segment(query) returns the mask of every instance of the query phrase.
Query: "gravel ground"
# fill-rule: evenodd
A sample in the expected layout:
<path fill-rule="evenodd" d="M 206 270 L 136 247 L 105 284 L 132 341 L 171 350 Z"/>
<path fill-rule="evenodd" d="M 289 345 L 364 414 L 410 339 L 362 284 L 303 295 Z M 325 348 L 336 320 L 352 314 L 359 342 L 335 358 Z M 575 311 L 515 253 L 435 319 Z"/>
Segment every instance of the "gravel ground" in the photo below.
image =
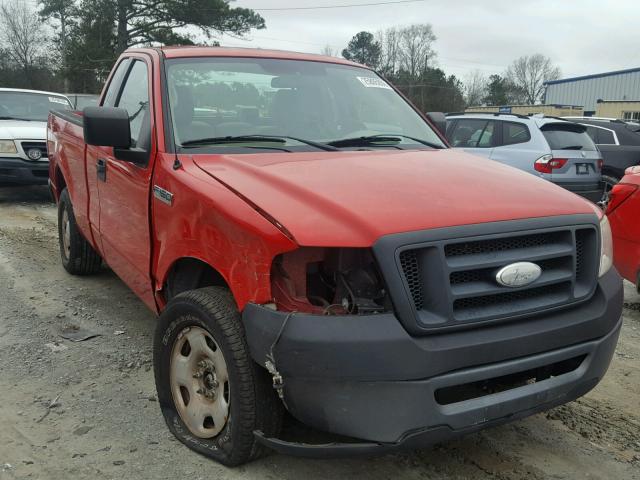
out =
<path fill-rule="evenodd" d="M 610 370 L 601 384 L 584 398 L 555 410 L 421 451 L 389 455 L 372 459 L 312 460 L 273 455 L 240 468 L 228 469 L 197 455 L 173 439 L 164 424 L 156 401 L 151 360 L 151 348 L 155 317 L 109 270 L 90 278 L 69 277 L 60 265 L 57 248 L 55 206 L 49 202 L 46 188 L 0 188 L 0 418 L 0 479 L 26 478 L 49 479 L 92 478 L 163 479 L 167 478 L 276 479 L 406 478 L 411 479 L 640 479 L 640 298 L 631 285 L 626 283 L 625 319 L 620 341 Z M 61 339 L 61 332 L 83 329 L 99 336 L 80 342 Z"/>

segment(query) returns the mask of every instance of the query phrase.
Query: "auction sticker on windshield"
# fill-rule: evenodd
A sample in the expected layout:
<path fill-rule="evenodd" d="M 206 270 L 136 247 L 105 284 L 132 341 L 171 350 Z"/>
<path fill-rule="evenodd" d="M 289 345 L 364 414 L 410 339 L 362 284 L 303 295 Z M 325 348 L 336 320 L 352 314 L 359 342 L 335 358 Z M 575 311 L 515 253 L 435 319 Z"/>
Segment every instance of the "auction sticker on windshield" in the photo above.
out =
<path fill-rule="evenodd" d="M 365 87 L 370 88 L 377 88 L 392 89 L 388 84 L 379 78 L 373 77 L 358 77 L 357 78 Z"/>
<path fill-rule="evenodd" d="M 59 103 L 65 105 L 68 103 L 66 99 L 59 97 L 55 97 L 49 96 L 51 97 L 48 97 L 49 102 L 54 103 Z"/>

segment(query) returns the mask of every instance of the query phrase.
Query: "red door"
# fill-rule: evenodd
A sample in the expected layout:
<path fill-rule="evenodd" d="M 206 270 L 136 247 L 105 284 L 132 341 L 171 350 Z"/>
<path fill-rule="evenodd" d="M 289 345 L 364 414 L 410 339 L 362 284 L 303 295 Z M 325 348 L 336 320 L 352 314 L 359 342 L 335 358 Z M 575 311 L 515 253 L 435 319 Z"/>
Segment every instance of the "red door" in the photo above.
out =
<path fill-rule="evenodd" d="M 144 57 L 134 57 L 128 70 L 114 106 L 126 109 L 130 120 L 132 147 L 143 149 L 149 154 L 146 163 L 134 163 L 115 158 L 113 149 L 96 148 L 95 164 L 100 206 L 99 226 L 104 258 L 113 271 L 139 296 L 153 309 L 156 309 L 150 270 L 151 248 L 150 225 L 150 194 L 154 159 L 156 150 L 152 141 L 153 123 L 151 98 L 151 63 Z"/>

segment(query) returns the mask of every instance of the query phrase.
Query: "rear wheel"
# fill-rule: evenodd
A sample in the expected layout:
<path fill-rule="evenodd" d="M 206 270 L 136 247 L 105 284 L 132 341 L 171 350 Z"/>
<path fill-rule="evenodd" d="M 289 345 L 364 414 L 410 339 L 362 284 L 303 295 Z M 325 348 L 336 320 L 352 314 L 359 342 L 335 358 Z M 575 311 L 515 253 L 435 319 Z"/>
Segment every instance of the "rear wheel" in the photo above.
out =
<path fill-rule="evenodd" d="M 268 373 L 251 360 L 240 317 L 230 292 L 222 287 L 208 287 L 182 293 L 171 300 L 159 319 L 154 342 L 154 370 L 159 402 L 167 425 L 178 439 L 193 450 L 229 466 L 241 465 L 259 456 L 263 451 L 254 439 L 253 431 L 259 430 L 270 436 L 278 436 L 282 419 L 283 407 L 272 388 Z"/>
<path fill-rule="evenodd" d="M 100 256 L 82 235 L 77 226 L 68 190 L 65 188 L 61 193 L 58 204 L 58 230 L 60 253 L 63 266 L 70 273 L 76 275 L 86 275 L 97 273 L 100 269 L 102 264 L 102 260 Z"/>

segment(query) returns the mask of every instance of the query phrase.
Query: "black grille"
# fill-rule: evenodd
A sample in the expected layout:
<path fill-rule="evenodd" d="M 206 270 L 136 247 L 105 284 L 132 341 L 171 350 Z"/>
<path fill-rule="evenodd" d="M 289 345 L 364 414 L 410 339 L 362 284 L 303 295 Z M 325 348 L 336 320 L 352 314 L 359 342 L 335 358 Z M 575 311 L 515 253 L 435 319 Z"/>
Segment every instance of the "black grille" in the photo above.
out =
<path fill-rule="evenodd" d="M 453 285 L 458 284 L 475 282 L 482 281 L 488 278 L 488 276 L 493 269 L 487 271 L 479 270 L 453 272 L 450 277 L 450 283 Z"/>
<path fill-rule="evenodd" d="M 30 150 L 36 148 L 41 152 L 42 158 L 48 158 L 47 147 L 46 142 L 32 142 L 24 141 L 20 143 L 25 154 Z"/>
<path fill-rule="evenodd" d="M 558 307 L 587 299 L 594 291 L 597 278 L 597 231 L 595 226 L 583 226 L 478 236 L 459 241 L 453 240 L 438 240 L 401 250 L 399 262 L 414 303 L 419 323 L 425 328 L 438 328 L 527 316 L 541 310 Z M 532 262 L 540 267 L 542 275 L 530 284 L 516 287 L 510 287 L 499 284 L 495 276 L 501 268 L 518 262 Z"/>
<path fill-rule="evenodd" d="M 495 282 L 495 276 L 498 269 L 494 267 L 486 269 L 457 271 L 451 273 L 450 278 L 450 284 L 453 285 L 477 282 Z M 571 269 L 571 259 L 568 257 L 562 257 L 546 260 L 539 261 L 535 263 L 542 268 L 543 272 L 562 268 Z"/>
<path fill-rule="evenodd" d="M 566 282 L 561 284 L 557 284 L 524 290 L 512 291 L 496 294 L 459 299 L 454 301 L 454 308 L 455 316 L 460 319 L 464 319 L 473 318 L 477 316 L 483 316 L 485 308 L 493 314 L 503 312 L 510 312 L 514 310 L 523 310 L 545 306 L 549 303 L 557 303 L 560 301 L 566 301 L 570 295 L 570 283 Z"/>
<path fill-rule="evenodd" d="M 583 273 L 585 265 L 584 257 L 585 253 L 585 236 L 582 231 L 576 232 L 576 277 L 581 277 Z"/>
<path fill-rule="evenodd" d="M 448 257 L 466 255 L 487 254 L 511 250 L 541 247 L 557 241 L 562 232 L 555 234 L 537 234 L 518 237 L 504 238 L 493 240 L 485 240 L 452 244 L 445 247 L 445 255 Z"/>
<path fill-rule="evenodd" d="M 418 310 L 423 308 L 423 290 L 422 279 L 418 261 L 416 251 L 412 250 L 407 250 L 401 253 L 400 258 L 401 266 L 410 290 L 412 298 L 416 308 Z"/>

